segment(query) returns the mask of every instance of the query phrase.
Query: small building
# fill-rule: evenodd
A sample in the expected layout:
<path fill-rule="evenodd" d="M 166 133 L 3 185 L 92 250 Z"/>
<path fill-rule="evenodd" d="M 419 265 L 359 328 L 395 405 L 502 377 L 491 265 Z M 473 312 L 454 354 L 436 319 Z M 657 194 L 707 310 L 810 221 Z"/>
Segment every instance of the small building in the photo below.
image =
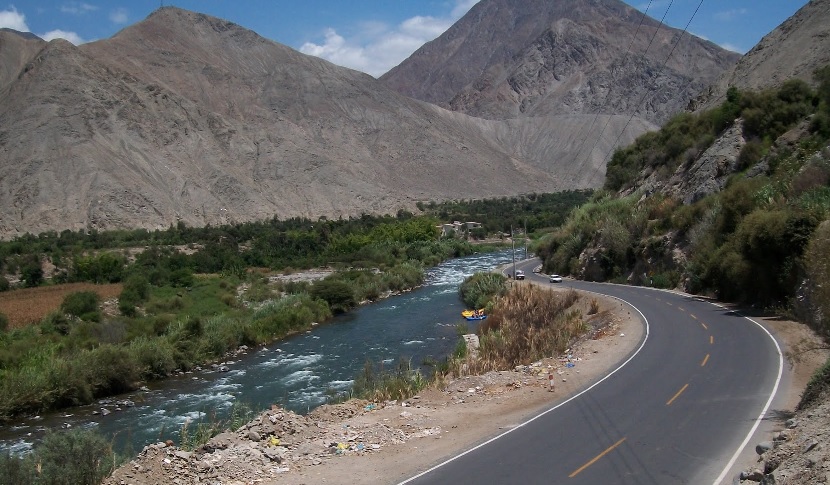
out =
<path fill-rule="evenodd" d="M 482 224 L 478 222 L 465 222 L 455 221 L 452 223 L 448 223 L 437 226 L 440 231 L 442 237 L 448 237 L 452 235 L 459 235 L 464 237 L 468 236 L 471 230 L 481 228 Z"/>

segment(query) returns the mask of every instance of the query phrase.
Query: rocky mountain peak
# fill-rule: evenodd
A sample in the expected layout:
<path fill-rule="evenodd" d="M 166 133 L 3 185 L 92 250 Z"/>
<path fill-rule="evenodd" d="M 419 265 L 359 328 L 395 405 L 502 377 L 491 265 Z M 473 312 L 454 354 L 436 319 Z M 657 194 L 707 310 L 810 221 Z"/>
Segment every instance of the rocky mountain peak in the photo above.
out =
<path fill-rule="evenodd" d="M 494 119 L 592 113 L 633 115 L 640 99 L 647 99 L 636 115 L 656 123 L 664 121 L 738 59 L 739 55 L 724 50 L 711 43 L 666 26 L 617 0 L 567 0 L 549 1 L 527 0 L 483 0 L 443 35 L 424 46 L 380 79 L 402 94 L 475 116 Z"/>

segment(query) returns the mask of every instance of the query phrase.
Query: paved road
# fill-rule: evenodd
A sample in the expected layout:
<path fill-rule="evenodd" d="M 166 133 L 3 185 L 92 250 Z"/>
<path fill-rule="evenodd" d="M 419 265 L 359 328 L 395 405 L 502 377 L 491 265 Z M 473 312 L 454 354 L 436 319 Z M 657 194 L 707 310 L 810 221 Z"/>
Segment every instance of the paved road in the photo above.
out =
<path fill-rule="evenodd" d="M 565 280 L 564 285 L 619 297 L 640 311 L 648 324 L 641 345 L 617 372 L 576 397 L 556 404 L 543 414 L 489 442 L 403 483 L 424 484 L 470 483 L 492 484 L 688 484 L 730 483 L 732 477 L 723 477 L 771 401 L 781 376 L 783 361 L 777 343 L 763 328 L 748 319 L 707 302 L 683 295 L 643 288 Z M 531 280 L 548 282 L 545 276 L 532 273 L 534 261 L 519 264 Z"/>

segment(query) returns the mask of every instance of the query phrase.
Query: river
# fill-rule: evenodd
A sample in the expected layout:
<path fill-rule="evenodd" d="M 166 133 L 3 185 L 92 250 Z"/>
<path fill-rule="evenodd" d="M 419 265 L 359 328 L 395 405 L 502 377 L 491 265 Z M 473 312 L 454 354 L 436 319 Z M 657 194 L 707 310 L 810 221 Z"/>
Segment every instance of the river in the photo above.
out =
<path fill-rule="evenodd" d="M 224 416 L 236 400 L 258 410 L 277 404 L 299 413 L 305 413 L 326 402 L 330 396 L 348 391 L 367 360 L 394 367 L 400 358 L 410 359 L 412 367 L 421 367 L 427 359 L 443 360 L 457 344 L 457 326 L 467 322 L 459 315 L 464 306 L 458 295 L 458 286 L 468 276 L 512 261 L 512 251 L 504 250 L 448 260 L 427 271 L 425 284 L 416 290 L 364 306 L 304 333 L 250 351 L 225 365 L 230 369 L 226 373 L 210 370 L 190 373 L 150 384 L 147 389 L 113 399 L 131 401 L 136 404 L 105 416 L 96 413 L 102 408 L 100 403 L 43 416 L 24 418 L 13 424 L 0 427 L 0 452 L 26 453 L 48 429 L 74 428 L 94 428 L 113 442 L 117 450 L 140 450 L 147 444 L 166 439 L 175 439 L 184 422 Z"/>

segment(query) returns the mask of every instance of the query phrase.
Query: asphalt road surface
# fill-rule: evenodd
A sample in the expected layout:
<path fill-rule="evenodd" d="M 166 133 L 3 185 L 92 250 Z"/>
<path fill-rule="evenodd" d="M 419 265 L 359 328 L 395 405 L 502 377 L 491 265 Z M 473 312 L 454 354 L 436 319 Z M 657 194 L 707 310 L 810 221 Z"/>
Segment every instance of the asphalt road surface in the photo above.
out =
<path fill-rule="evenodd" d="M 781 378 L 783 362 L 779 347 L 771 335 L 758 324 L 738 314 L 697 298 L 653 289 L 566 280 L 560 284 L 620 298 L 642 314 L 647 326 L 641 343 L 623 365 L 579 395 L 556 403 L 535 418 L 402 483 L 421 484 L 638 484 L 698 484 L 731 483 L 727 472 L 768 408 Z M 527 261 L 517 265 L 530 279 L 547 284 L 547 276 L 531 272 L 538 261 Z"/>

